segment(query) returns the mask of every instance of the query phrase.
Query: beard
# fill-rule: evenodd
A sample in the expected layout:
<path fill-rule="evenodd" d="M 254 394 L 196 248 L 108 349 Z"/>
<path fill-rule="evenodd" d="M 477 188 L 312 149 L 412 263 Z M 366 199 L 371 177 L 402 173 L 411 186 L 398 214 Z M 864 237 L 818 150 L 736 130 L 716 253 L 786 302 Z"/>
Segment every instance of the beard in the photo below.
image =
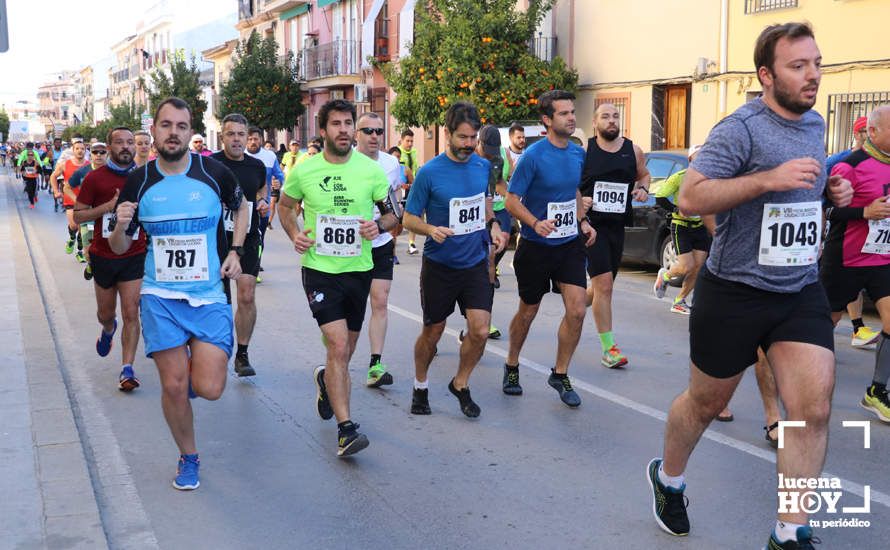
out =
<path fill-rule="evenodd" d="M 468 159 L 470 155 L 474 152 L 473 148 L 460 147 L 449 144 L 449 148 L 453 156 L 461 161 L 464 161 Z"/>
<path fill-rule="evenodd" d="M 782 81 L 774 77 L 774 83 L 773 94 L 777 103 L 783 108 L 798 115 L 801 115 L 812 109 L 816 101 L 815 95 L 812 100 L 803 100 L 793 94 L 789 87 L 785 86 Z M 810 87 L 813 83 L 808 84 Z"/>
<path fill-rule="evenodd" d="M 171 151 L 167 150 L 166 147 L 160 147 L 158 150 L 158 156 L 167 162 L 176 162 L 182 159 L 189 150 L 188 145 L 186 144 L 181 144 L 179 148 Z"/>
<path fill-rule="evenodd" d="M 115 164 L 123 167 L 128 165 L 132 162 L 133 158 L 133 153 L 127 150 L 121 151 L 116 155 L 111 151 L 109 155 L 112 161 Z"/>
<path fill-rule="evenodd" d="M 597 130 L 600 136 L 607 141 L 612 141 L 616 139 L 620 134 L 620 130 L 616 127 L 614 128 L 609 128 L 602 130 Z"/>
<path fill-rule="evenodd" d="M 350 152 L 352 148 L 351 143 L 348 143 L 342 148 L 337 145 L 336 140 L 328 137 L 326 137 L 324 141 L 325 145 L 324 146 L 327 151 L 334 155 L 339 157 L 343 157 L 347 156 Z"/>

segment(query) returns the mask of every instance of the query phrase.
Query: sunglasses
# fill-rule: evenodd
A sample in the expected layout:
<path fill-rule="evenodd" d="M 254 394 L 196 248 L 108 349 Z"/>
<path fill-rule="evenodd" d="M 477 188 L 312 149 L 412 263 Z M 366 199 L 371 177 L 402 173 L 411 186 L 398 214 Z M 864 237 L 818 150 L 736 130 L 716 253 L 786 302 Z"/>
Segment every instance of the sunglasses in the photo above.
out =
<path fill-rule="evenodd" d="M 375 134 L 381 137 L 384 133 L 384 129 L 380 128 L 361 128 L 358 130 L 369 136 Z"/>
<path fill-rule="evenodd" d="M 107 151 L 105 150 L 95 150 L 91 151 L 91 154 L 98 155 L 103 155 L 107 154 Z"/>

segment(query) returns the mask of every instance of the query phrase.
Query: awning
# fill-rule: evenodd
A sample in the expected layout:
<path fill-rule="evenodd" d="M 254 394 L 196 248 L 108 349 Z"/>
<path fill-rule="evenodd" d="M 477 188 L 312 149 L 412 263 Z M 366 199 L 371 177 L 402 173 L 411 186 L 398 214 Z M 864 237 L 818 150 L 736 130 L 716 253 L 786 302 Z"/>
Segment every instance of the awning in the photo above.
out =
<path fill-rule="evenodd" d="M 317 0 L 317 7 L 319 8 L 323 8 L 338 1 L 339 0 Z"/>
<path fill-rule="evenodd" d="M 374 55 L 375 23 L 383 5 L 386 0 L 375 0 L 365 17 L 362 27 L 361 62 L 361 66 L 363 70 L 368 70 L 372 67 L 368 59 Z"/>
<path fill-rule="evenodd" d="M 307 3 L 295 7 L 285 11 L 280 15 L 279 19 L 284 21 L 303 14 L 309 12 L 309 4 Z"/>
<path fill-rule="evenodd" d="M 414 12 L 416 0 L 406 0 L 405 4 L 399 16 L 399 59 L 408 55 L 410 46 L 413 44 L 414 28 Z"/>

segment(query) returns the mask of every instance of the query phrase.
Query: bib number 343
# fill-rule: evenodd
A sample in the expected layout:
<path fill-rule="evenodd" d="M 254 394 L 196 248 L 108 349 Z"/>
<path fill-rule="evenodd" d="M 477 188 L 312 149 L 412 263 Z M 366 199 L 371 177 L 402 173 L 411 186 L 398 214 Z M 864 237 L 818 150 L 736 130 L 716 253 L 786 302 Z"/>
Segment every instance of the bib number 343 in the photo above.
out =
<path fill-rule="evenodd" d="M 762 218 L 758 261 L 761 265 L 774 266 L 798 266 L 815 264 L 818 258 L 821 234 L 822 210 L 819 202 L 781 204 L 773 203 L 765 203 Z"/>
<path fill-rule="evenodd" d="M 577 207 L 576 200 L 561 202 L 549 202 L 547 206 L 547 218 L 554 221 L 555 229 L 546 238 L 561 238 L 574 236 L 578 234 L 577 218 L 576 220 Z"/>

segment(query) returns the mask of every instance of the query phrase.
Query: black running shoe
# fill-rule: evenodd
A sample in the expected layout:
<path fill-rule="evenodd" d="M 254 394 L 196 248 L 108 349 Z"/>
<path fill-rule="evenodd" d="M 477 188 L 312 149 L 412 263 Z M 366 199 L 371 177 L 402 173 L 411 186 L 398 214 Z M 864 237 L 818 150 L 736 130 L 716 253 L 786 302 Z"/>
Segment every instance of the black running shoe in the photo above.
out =
<path fill-rule="evenodd" d="M 577 407 L 581 404 L 581 397 L 575 392 L 567 375 L 561 376 L 557 376 L 555 371 L 551 370 L 551 373 L 548 379 L 548 384 L 556 390 L 557 390 L 563 403 L 572 408 Z"/>
<path fill-rule="evenodd" d="M 242 377 L 254 376 L 256 373 L 254 368 L 250 365 L 248 356 L 246 353 L 242 355 L 236 355 L 234 363 L 234 370 L 237 376 Z"/>
<path fill-rule="evenodd" d="M 364 449 L 369 446 L 369 440 L 365 435 L 357 431 L 360 425 L 350 422 L 349 428 L 339 430 L 338 437 L 338 445 L 337 456 L 342 457 L 354 454 Z"/>
<path fill-rule="evenodd" d="M 468 417 L 473 418 L 479 417 L 481 411 L 480 407 L 472 400 L 468 386 L 458 391 L 453 384 L 453 378 L 448 387 L 449 391 L 459 399 L 461 411 Z"/>
<path fill-rule="evenodd" d="M 333 417 L 333 411 L 329 401 L 324 380 L 325 365 L 320 365 L 314 371 L 314 378 L 317 388 L 317 398 L 316 402 L 317 406 L 317 412 L 320 418 L 324 420 L 328 420 Z"/>
<path fill-rule="evenodd" d="M 814 550 L 813 544 L 821 544 L 821 540 L 813 536 L 812 529 L 808 526 L 802 526 L 797 528 L 796 535 L 797 540 L 787 541 L 781 543 L 776 539 L 774 531 L 771 535 L 765 550 Z"/>
<path fill-rule="evenodd" d="M 411 413 L 418 415 L 430 415 L 431 411 L 428 399 L 428 389 L 420 389 L 414 388 L 412 398 Z"/>
<path fill-rule="evenodd" d="M 509 369 L 505 364 L 504 368 L 503 383 L 503 394 L 518 396 L 523 394 L 523 390 L 519 382 L 519 372 L 518 368 L 514 369 Z"/>
<path fill-rule="evenodd" d="M 653 493 L 653 514 L 659 527 L 668 533 L 677 536 L 684 536 L 688 535 L 690 527 L 686 509 L 689 501 L 684 496 L 685 484 L 679 489 L 664 486 L 658 479 L 658 470 L 662 462 L 661 458 L 653 458 L 647 466 L 647 480 Z"/>

